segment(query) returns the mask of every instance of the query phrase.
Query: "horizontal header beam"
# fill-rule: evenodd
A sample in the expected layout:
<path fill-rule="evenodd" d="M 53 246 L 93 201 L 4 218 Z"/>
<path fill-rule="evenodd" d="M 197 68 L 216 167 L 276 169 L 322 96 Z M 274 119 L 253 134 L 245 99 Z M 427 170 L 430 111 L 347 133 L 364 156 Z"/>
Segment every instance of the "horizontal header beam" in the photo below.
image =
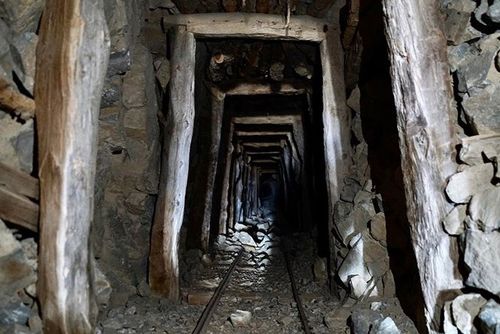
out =
<path fill-rule="evenodd" d="M 292 16 L 287 26 L 286 18 L 277 15 L 242 13 L 207 13 L 205 14 L 175 15 L 164 16 L 163 21 L 164 27 L 184 25 L 187 31 L 193 33 L 197 38 L 210 37 L 232 37 L 236 38 L 240 37 L 262 39 L 287 40 L 293 40 L 317 42 L 323 41 L 328 30 L 328 25 L 325 21 L 308 16 Z"/>

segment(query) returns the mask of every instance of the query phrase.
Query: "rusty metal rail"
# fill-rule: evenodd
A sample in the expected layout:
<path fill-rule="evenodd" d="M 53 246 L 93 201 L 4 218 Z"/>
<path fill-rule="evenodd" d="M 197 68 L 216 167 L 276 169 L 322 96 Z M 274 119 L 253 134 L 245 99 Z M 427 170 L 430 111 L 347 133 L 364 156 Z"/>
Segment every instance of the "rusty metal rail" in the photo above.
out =
<path fill-rule="evenodd" d="M 286 265 L 290 278 L 291 283 L 292 291 L 297 307 L 299 314 L 300 319 L 302 323 L 305 334 L 311 334 L 311 329 L 310 329 L 306 314 L 301 301 L 296 284 L 293 272 L 293 267 L 288 255 L 288 251 L 286 249 L 283 253 L 285 258 Z"/>
<path fill-rule="evenodd" d="M 195 328 L 192 333 L 195 334 L 199 334 L 204 333 L 206 327 L 209 323 L 211 317 L 224 291 L 229 283 L 232 274 L 234 270 L 240 261 L 245 250 L 241 249 L 236 258 L 231 265 L 226 274 L 223 280 L 219 285 L 215 291 L 212 297 L 204 310 Z"/>

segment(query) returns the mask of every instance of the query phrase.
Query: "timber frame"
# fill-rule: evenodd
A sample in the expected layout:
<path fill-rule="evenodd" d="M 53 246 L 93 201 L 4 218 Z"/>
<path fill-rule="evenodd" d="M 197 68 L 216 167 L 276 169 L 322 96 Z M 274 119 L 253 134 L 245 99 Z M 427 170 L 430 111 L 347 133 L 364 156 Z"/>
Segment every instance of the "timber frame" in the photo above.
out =
<path fill-rule="evenodd" d="M 272 15 L 232 13 L 177 15 L 165 17 L 163 23 L 165 27 L 171 27 L 173 34 L 171 53 L 170 109 L 167 118 L 166 132 L 161 170 L 160 193 L 156 207 L 150 253 L 149 274 L 149 285 L 155 293 L 176 301 L 179 297 L 178 245 L 180 229 L 182 224 L 189 166 L 190 147 L 194 122 L 194 93 L 196 39 L 230 37 L 274 40 L 305 41 L 318 43 L 320 50 L 323 80 L 322 84 L 325 164 L 328 197 L 329 229 L 333 224 L 333 208 L 339 197 L 341 183 L 347 169 L 350 146 L 349 140 L 350 118 L 347 111 L 344 81 L 342 48 L 340 38 L 340 28 L 309 16 L 293 16 L 288 23 L 282 16 Z M 223 108 L 224 95 L 214 91 L 213 110 Z M 216 141 L 220 136 L 220 128 L 216 134 L 212 134 L 211 155 L 215 156 Z M 203 244 L 208 246 L 208 234 L 205 230 L 209 228 L 209 223 L 203 221 Z M 210 215 L 210 210 L 205 206 L 205 221 Z M 266 87 L 260 87 L 261 94 L 267 92 Z M 332 245 L 330 254 L 334 256 Z M 241 87 L 243 92 L 249 88 Z M 217 168 L 212 163 L 211 169 Z M 229 148 L 228 157 L 232 154 Z"/>

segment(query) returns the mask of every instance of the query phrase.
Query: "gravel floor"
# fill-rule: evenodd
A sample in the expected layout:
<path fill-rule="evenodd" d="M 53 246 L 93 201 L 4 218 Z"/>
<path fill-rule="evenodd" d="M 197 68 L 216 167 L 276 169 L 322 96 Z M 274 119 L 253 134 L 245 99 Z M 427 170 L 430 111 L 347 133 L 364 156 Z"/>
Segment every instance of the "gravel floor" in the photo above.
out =
<path fill-rule="evenodd" d="M 191 251 L 185 254 L 182 278 L 183 285 L 182 290 L 183 299 L 181 303 L 175 303 L 149 296 L 142 297 L 132 296 L 124 306 L 101 311 L 98 333 L 170 333 L 174 334 L 191 333 L 203 311 L 205 305 L 190 305 L 204 298 L 206 303 L 207 298 L 220 282 L 241 248 L 246 249 L 243 257 L 233 273 L 231 280 L 216 309 L 207 328 L 207 333 L 215 334 L 234 333 L 304 333 L 292 293 L 290 279 L 281 245 L 283 240 L 279 235 L 279 231 L 275 229 L 250 240 L 245 232 L 237 231 L 230 237 L 220 237 L 211 256 L 205 255 L 198 251 Z M 314 281 L 312 266 L 315 260 L 314 244 L 309 236 L 297 234 L 288 238 L 289 253 L 300 296 L 313 333 L 351 333 L 347 318 L 357 309 L 376 309 L 385 316 L 390 316 L 398 326 L 402 333 L 416 333 L 411 322 L 402 312 L 396 299 L 387 299 L 372 303 L 343 306 L 328 291 L 325 285 Z M 231 323 L 231 315 L 238 310 L 251 312 L 251 318 L 243 324 Z"/>

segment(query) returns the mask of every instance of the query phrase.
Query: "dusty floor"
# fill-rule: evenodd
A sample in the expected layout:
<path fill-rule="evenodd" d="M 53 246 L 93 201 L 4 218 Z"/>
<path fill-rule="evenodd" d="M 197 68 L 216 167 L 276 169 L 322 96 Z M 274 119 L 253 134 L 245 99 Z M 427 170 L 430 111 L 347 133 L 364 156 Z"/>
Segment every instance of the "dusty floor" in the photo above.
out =
<path fill-rule="evenodd" d="M 242 229 L 227 238 L 220 236 L 212 256 L 203 255 L 200 251 L 189 251 L 185 256 L 183 275 L 184 286 L 182 290 L 183 300 L 180 305 L 151 297 L 131 297 L 125 306 L 101 311 L 98 333 L 191 333 L 203 311 L 204 305 L 224 276 L 242 246 L 245 251 L 217 308 L 207 328 L 207 333 L 304 333 L 292 293 L 290 280 L 283 251 L 284 238 L 280 236 L 279 230 L 271 227 L 266 229 L 265 233 L 256 233 L 257 229 L 253 230 L 254 240 Z M 349 306 L 342 306 L 340 301 L 330 295 L 325 285 L 314 280 L 312 266 L 315 259 L 313 243 L 309 236 L 297 234 L 286 239 L 292 265 L 300 296 L 313 333 L 345 333 L 358 332 L 364 325 L 371 326 L 370 322 L 390 316 L 394 321 L 401 333 L 416 333 L 413 325 L 403 313 L 395 299 L 361 303 Z M 229 318 L 238 310 L 251 312 L 251 319 L 244 325 L 233 324 Z M 357 313 L 357 325 L 348 320 L 352 313 Z M 394 333 L 389 331 L 382 332 L 377 333 Z"/>

